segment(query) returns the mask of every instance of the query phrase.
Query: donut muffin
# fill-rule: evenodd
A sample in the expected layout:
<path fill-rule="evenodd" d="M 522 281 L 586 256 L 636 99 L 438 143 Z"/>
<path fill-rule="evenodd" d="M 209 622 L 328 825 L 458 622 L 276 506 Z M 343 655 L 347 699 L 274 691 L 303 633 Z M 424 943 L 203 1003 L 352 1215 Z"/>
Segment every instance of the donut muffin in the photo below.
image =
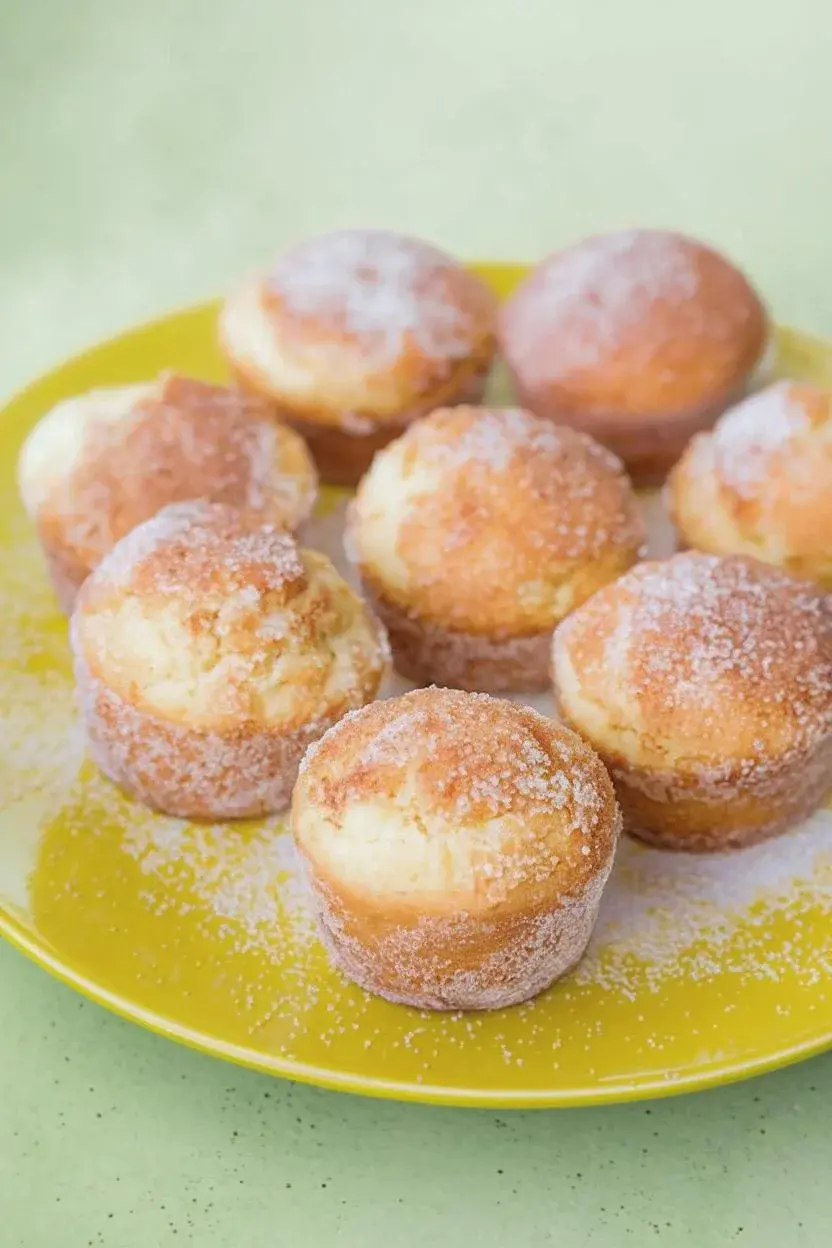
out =
<path fill-rule="evenodd" d="M 281 414 L 305 436 L 326 482 L 354 485 L 369 465 L 375 451 L 397 436 L 409 422 L 437 406 L 480 399 L 495 349 L 496 301 L 488 286 L 445 253 L 418 240 L 387 231 L 351 229 L 314 238 L 289 251 L 267 272 L 253 276 L 228 298 L 220 317 L 220 344 L 239 382 L 274 401 Z"/>
<path fill-rule="evenodd" d="M 173 816 L 214 819 L 256 816 L 286 807 L 304 749 L 345 713 L 375 696 L 386 669 L 386 645 L 377 625 L 323 555 L 299 549 L 289 533 L 230 508 L 202 501 L 171 505 L 125 537 L 90 576 L 81 591 L 70 626 L 77 685 L 92 756 L 104 773 L 140 800 Z"/>
<path fill-rule="evenodd" d="M 693 433 L 705 428 L 740 395 L 766 348 L 768 329 L 764 307 L 744 276 L 718 253 L 690 238 L 662 230 L 627 230 L 589 238 L 548 257 L 524 280 L 501 311 L 500 341 L 521 402 L 540 415 L 585 429 L 619 455 L 638 486 L 661 482 Z"/>
<path fill-rule="evenodd" d="M 19 486 L 25 506 L 35 522 L 58 598 L 68 613 L 78 589 L 94 567 L 126 533 L 168 504 L 201 497 L 261 512 L 266 520 L 295 530 L 310 514 L 317 494 L 316 472 L 303 441 L 293 431 L 275 422 L 270 407 L 249 395 L 168 372 L 148 383 L 97 390 L 59 403 L 35 427 L 24 444 L 19 463 Z"/>
<path fill-rule="evenodd" d="M 346 537 L 347 551 L 358 567 L 366 590 L 389 632 L 397 671 L 418 682 L 494 691 L 545 689 L 550 681 L 550 639 L 555 624 L 602 585 L 624 572 L 638 558 L 645 535 L 630 484 L 615 457 L 582 433 L 541 420 L 520 409 L 459 408 L 437 410 L 377 456 L 350 509 Z"/>
<path fill-rule="evenodd" d="M 312 886 L 322 937 L 336 965 L 361 986 L 394 1002 L 436 1010 L 495 1009 L 528 1000 L 571 969 L 586 949 L 613 858 L 621 820 L 609 778 L 597 757 L 576 735 L 531 710 L 481 695 L 429 688 L 372 705 L 346 717 L 306 754 L 293 798 L 291 823 Z"/>
<path fill-rule="evenodd" d="M 667 502 L 683 544 L 717 554 L 744 554 L 781 567 L 794 574 L 817 581 L 827 589 L 832 589 L 832 393 L 807 384 L 783 381 L 740 403 L 720 419 L 712 433 L 702 433 L 692 441 L 668 481 Z"/>
<path fill-rule="evenodd" d="M 612 773 L 628 831 L 664 848 L 694 851 L 725 850 L 745 846 L 784 831 L 817 808 L 832 782 L 832 613 L 829 600 L 808 585 L 756 561 L 687 551 L 663 562 L 645 562 L 594 596 L 557 629 L 554 639 L 554 686 L 562 715 L 598 752 Z"/>

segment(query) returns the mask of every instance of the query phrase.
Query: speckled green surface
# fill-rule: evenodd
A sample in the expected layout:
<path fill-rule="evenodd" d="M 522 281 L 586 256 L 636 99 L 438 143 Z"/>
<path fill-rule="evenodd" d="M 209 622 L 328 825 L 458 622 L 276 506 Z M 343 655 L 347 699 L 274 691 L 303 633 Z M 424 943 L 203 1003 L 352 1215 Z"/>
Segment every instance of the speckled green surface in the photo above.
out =
<path fill-rule="evenodd" d="M 828 158 L 828 9 L 822 0 L 800 0 L 778 9 L 748 0 L 705 0 L 684 10 L 663 0 L 522 0 L 421 0 L 410 5 L 389 0 L 201 0 L 124 0 L 0 0 L 0 390 L 6 391 L 77 346 L 170 305 L 204 296 L 290 238 L 334 224 L 387 223 L 424 234 L 469 255 L 530 256 L 584 231 L 620 223 L 672 224 L 715 240 L 747 264 L 782 319 L 832 333 L 832 163 Z M 392 1248 L 458 1244 L 617 1248 L 621 1244 L 819 1248 L 830 1241 L 828 1109 L 832 1095 L 832 1059 L 820 1059 L 746 1085 L 642 1107 L 502 1115 L 375 1103 L 289 1086 L 180 1050 L 90 1006 L 3 946 L 0 950 L 0 1228 L 0 1248 L 161 1248 L 190 1242 L 204 1248 L 269 1248 L 294 1242 Z"/>

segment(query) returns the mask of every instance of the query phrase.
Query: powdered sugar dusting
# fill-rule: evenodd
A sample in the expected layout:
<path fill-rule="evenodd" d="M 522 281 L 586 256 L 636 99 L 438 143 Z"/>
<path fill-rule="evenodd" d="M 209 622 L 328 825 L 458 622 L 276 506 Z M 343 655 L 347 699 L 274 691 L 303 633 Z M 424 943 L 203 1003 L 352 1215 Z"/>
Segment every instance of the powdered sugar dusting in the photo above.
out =
<path fill-rule="evenodd" d="M 357 984 L 396 1003 L 434 1010 L 495 1010 L 525 1002 L 556 981 L 578 962 L 589 939 L 609 867 L 592 881 L 582 896 L 566 900 L 560 907 L 531 916 L 528 921 L 506 933 L 500 921 L 486 921 L 473 933 L 468 915 L 438 919 L 424 916 L 414 925 L 393 927 L 372 951 L 354 937 L 324 886 L 313 885 L 322 937 L 334 961 Z M 490 943 L 492 951 L 487 957 L 469 956 L 474 941 Z"/>
<path fill-rule="evenodd" d="M 827 946 L 800 945 L 789 952 L 770 942 L 769 925 L 775 914 L 790 913 L 794 918 L 818 903 L 832 911 L 832 819 L 822 811 L 790 835 L 733 854 L 729 860 L 722 856 L 677 856 L 622 841 L 611 884 L 603 899 L 599 919 L 588 956 L 575 971 L 577 984 L 595 984 L 631 997 L 644 989 L 658 993 L 668 978 L 683 975 L 696 982 L 709 979 L 727 966 L 736 975 L 777 980 L 796 969 L 812 978 L 832 978 L 832 954 Z M 748 937 L 738 950 L 730 947 L 743 927 Z"/>
<path fill-rule="evenodd" d="M 712 435 L 716 469 L 720 476 L 741 498 L 757 501 L 760 497 L 765 498 L 765 483 L 772 469 L 772 461 L 812 428 L 812 421 L 803 398 L 803 391 L 792 383 L 781 381 L 750 397 L 727 413 L 717 424 Z"/>
<path fill-rule="evenodd" d="M 353 335 L 372 354 L 389 364 L 397 359 L 410 345 L 431 359 L 459 359 L 469 354 L 477 329 L 477 310 L 486 306 L 489 298 L 477 279 L 463 271 L 448 255 L 424 243 L 391 232 L 357 230 L 336 232 L 307 241 L 277 261 L 267 281 L 292 316 L 314 318 L 322 332 Z M 464 297 L 452 294 L 459 288 Z"/>
<path fill-rule="evenodd" d="M 240 953 L 256 950 L 276 960 L 282 953 L 282 940 L 289 934 L 296 945 L 314 940 L 314 918 L 309 895 L 299 872 L 293 842 L 281 819 L 271 819 L 259 825 L 232 831 L 224 824 L 192 824 L 162 816 L 147 816 L 138 811 L 124 829 L 123 851 L 138 862 L 143 874 L 171 885 L 172 900 L 175 905 L 177 892 L 184 902 L 186 883 L 191 903 L 196 902 L 221 921 L 223 933 Z"/>
<path fill-rule="evenodd" d="M 172 595 L 187 593 L 190 581 L 216 581 L 224 574 L 227 589 L 235 584 L 239 592 L 280 592 L 291 582 L 303 579 L 304 571 L 296 544 L 291 536 L 273 524 L 259 524 L 253 527 L 237 517 L 232 509 L 201 499 L 170 505 L 128 534 L 99 565 L 95 578 L 98 585 L 124 586 L 138 573 L 151 567 L 155 587 L 160 593 Z M 183 580 L 183 566 L 188 568 Z"/>
<path fill-rule="evenodd" d="M 827 600 L 811 587 L 775 570 L 745 559 L 725 559 L 696 552 L 684 552 L 668 561 L 642 564 L 628 574 L 629 595 L 623 597 L 617 625 L 598 662 L 614 660 L 632 673 L 642 689 L 661 699 L 664 706 L 689 710 L 727 708 L 726 697 L 737 699 L 737 713 L 757 706 L 766 721 L 777 708 L 794 717 L 795 745 L 820 739 L 832 730 L 832 620 Z"/>
<path fill-rule="evenodd" d="M 454 422 L 454 438 L 422 440 L 417 429 L 409 436 L 416 446 L 422 444 L 426 461 L 456 468 L 477 466 L 493 474 L 505 474 L 511 467 L 516 468 L 518 457 L 529 455 L 559 456 L 562 451 L 564 442 L 572 433 L 541 419 L 520 408 L 483 408 L 474 409 L 472 417 L 462 426 Z M 587 438 L 584 444 L 589 448 L 597 448 L 599 455 L 607 464 L 620 468 L 620 464 L 614 456 Z"/>
<path fill-rule="evenodd" d="M 566 378 L 611 360 L 626 340 L 628 350 L 646 366 L 666 341 L 680 336 L 689 343 L 725 345 L 760 315 L 754 296 L 739 273 L 691 240 L 664 230 L 639 230 L 618 231 L 588 238 L 547 258 L 524 282 L 509 304 L 503 327 L 508 354 L 513 363 L 535 371 L 553 368 Z M 702 269 L 703 256 L 709 256 L 707 294 Z M 550 347 L 548 360 L 542 356 L 546 342 Z"/>
<path fill-rule="evenodd" d="M 644 530 L 632 488 L 617 458 L 578 430 L 555 426 L 521 409 L 457 407 L 437 410 L 377 455 L 350 508 L 348 542 L 369 591 L 390 625 L 397 657 L 400 638 L 405 662 L 416 679 L 446 680 L 439 633 L 457 634 L 459 656 L 448 656 L 454 668 L 468 663 L 472 671 L 462 679 L 468 688 L 487 670 L 488 659 L 478 638 L 506 644 L 505 674 L 498 673 L 504 657 L 494 653 L 494 679 L 483 679 L 483 687 L 497 692 L 509 686 L 507 678 L 520 679 L 514 688 L 539 688 L 546 684 L 545 636 L 571 608 L 636 560 L 644 542 Z M 525 680 L 520 669 L 521 651 L 531 648 L 530 669 Z M 426 665 L 430 658 L 438 660 L 435 670 Z"/>
<path fill-rule="evenodd" d="M 398 699 L 373 703 L 342 719 L 311 747 L 304 761 L 302 787 L 311 801 L 337 814 L 349 801 L 378 796 L 375 779 L 383 772 L 379 794 L 404 793 L 404 812 L 412 807 L 419 815 L 438 814 L 448 835 L 465 838 L 472 824 L 487 823 L 511 814 L 528 821 L 553 820 L 557 829 L 591 837 L 612 812 L 611 789 L 602 769 L 580 740 L 533 710 L 482 694 L 432 688 L 409 692 Z M 550 854 L 564 851 L 562 842 L 553 846 L 532 836 L 529 846 L 516 846 L 516 860 L 502 865 L 507 874 L 516 871 L 519 883 L 551 868 Z M 329 775 L 330 760 L 336 760 L 339 783 L 333 783 Z"/>

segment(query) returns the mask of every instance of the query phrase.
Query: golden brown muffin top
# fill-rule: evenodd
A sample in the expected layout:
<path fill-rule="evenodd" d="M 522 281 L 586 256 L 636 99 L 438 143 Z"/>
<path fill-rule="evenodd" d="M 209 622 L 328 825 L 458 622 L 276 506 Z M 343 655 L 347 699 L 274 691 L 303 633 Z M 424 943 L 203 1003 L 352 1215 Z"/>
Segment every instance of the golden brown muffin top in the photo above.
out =
<path fill-rule="evenodd" d="M 346 717 L 306 753 L 295 795 L 292 824 L 301 847 L 330 880 L 360 894 L 392 894 L 396 905 L 421 898 L 433 911 L 465 905 L 478 909 L 531 907 L 554 895 L 578 896 L 599 871 L 608 867 L 618 833 L 619 818 L 611 783 L 601 761 L 576 735 L 530 709 L 484 695 L 432 688 L 376 703 Z"/>
<path fill-rule="evenodd" d="M 45 536 L 71 548 L 79 559 L 94 567 L 123 535 L 168 504 L 200 497 L 260 512 L 269 520 L 293 529 L 310 515 L 317 491 L 316 473 L 301 437 L 276 421 L 271 408 L 241 391 L 166 372 L 154 382 L 93 392 L 58 404 L 34 430 L 21 454 L 20 487 L 30 513 L 36 518 Z"/>
<path fill-rule="evenodd" d="M 832 586 L 832 392 L 808 384 L 780 381 L 746 400 L 724 415 L 712 432 L 695 438 L 671 476 L 668 488 L 670 507 L 686 541 L 692 545 L 718 553 L 746 553 Z"/>
<path fill-rule="evenodd" d="M 202 502 L 170 506 L 125 537 L 84 584 L 73 615 L 72 644 L 93 674 L 130 702 L 150 712 L 204 728 L 228 728 L 252 721 L 270 726 L 299 727 L 358 706 L 376 693 L 387 666 L 386 644 L 378 626 L 323 554 L 299 549 L 289 533 L 230 508 Z"/>
<path fill-rule="evenodd" d="M 525 391 L 541 395 L 568 420 L 571 415 L 679 415 L 709 407 L 734 393 L 761 357 L 768 334 L 765 310 L 743 274 L 717 252 L 693 239 L 665 230 L 624 230 L 590 237 L 548 257 L 524 280 L 501 311 L 500 342 Z"/>
<path fill-rule="evenodd" d="M 312 238 L 283 255 L 268 272 L 250 279 L 229 297 L 221 315 L 219 338 L 233 366 L 255 386 L 298 411 L 308 410 L 316 419 L 342 423 L 342 418 L 398 418 L 455 375 L 470 357 L 487 366 L 494 349 L 496 298 L 487 286 L 450 256 L 429 244 L 388 231 L 347 230 Z"/>
<path fill-rule="evenodd" d="M 758 562 L 742 558 L 720 558 L 690 550 L 665 561 L 645 562 L 594 596 L 557 629 L 554 642 L 555 684 L 571 721 L 587 725 L 591 739 L 635 762 L 686 769 L 690 765 L 734 766 L 738 760 L 752 764 L 813 749 L 832 732 L 832 612 L 829 600 L 806 584 Z"/>
<path fill-rule="evenodd" d="M 585 434 L 539 419 L 522 409 L 455 407 L 434 412 L 377 455 L 355 498 L 348 527 L 348 548 L 375 592 L 423 619 L 466 632 L 519 636 L 547 630 L 596 588 L 635 562 L 645 536 L 632 488 L 617 458 Z"/>

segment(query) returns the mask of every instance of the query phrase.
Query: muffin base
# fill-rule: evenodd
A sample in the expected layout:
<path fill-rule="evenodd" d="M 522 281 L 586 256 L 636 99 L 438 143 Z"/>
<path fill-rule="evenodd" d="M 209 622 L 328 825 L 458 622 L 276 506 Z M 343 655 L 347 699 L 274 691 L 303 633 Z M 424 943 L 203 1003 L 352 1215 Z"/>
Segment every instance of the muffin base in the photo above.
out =
<path fill-rule="evenodd" d="M 369 583 L 363 582 L 364 593 L 375 613 L 386 627 L 396 672 L 417 684 L 432 684 L 465 690 L 495 693 L 518 692 L 541 692 L 549 689 L 551 678 L 551 631 L 512 638 L 498 638 L 447 629 L 409 615 L 401 608 L 381 598 Z"/>
<path fill-rule="evenodd" d="M 783 834 L 806 819 L 822 804 L 832 784 L 832 737 L 813 751 L 760 762 L 751 767 L 727 764 L 721 769 L 703 767 L 694 774 L 635 766 L 623 757 L 601 750 L 567 715 L 560 718 L 592 744 L 611 774 L 624 819 L 624 832 L 635 838 L 662 849 L 695 853 L 725 852 L 744 848 Z"/>
<path fill-rule="evenodd" d="M 321 721 L 300 732 L 288 733 L 271 732 L 256 724 L 244 724 L 229 733 L 205 732 L 172 723 L 138 709 L 92 675 L 82 661 L 76 660 L 77 692 L 88 739 L 90 755 L 102 772 L 130 795 L 165 814 L 183 818 L 206 820 L 252 818 L 284 810 L 288 805 L 301 759 L 308 745 L 325 731 L 334 720 Z"/>
<path fill-rule="evenodd" d="M 578 898 L 564 898 L 559 906 L 494 918 L 466 913 L 448 917 L 384 915 L 370 912 L 360 901 L 340 893 L 315 875 L 313 866 L 305 862 L 323 943 L 333 963 L 358 986 L 393 1003 L 436 1011 L 503 1009 L 532 999 L 574 968 L 584 954 L 596 920 L 603 890 L 611 868 L 610 860 Z"/>

